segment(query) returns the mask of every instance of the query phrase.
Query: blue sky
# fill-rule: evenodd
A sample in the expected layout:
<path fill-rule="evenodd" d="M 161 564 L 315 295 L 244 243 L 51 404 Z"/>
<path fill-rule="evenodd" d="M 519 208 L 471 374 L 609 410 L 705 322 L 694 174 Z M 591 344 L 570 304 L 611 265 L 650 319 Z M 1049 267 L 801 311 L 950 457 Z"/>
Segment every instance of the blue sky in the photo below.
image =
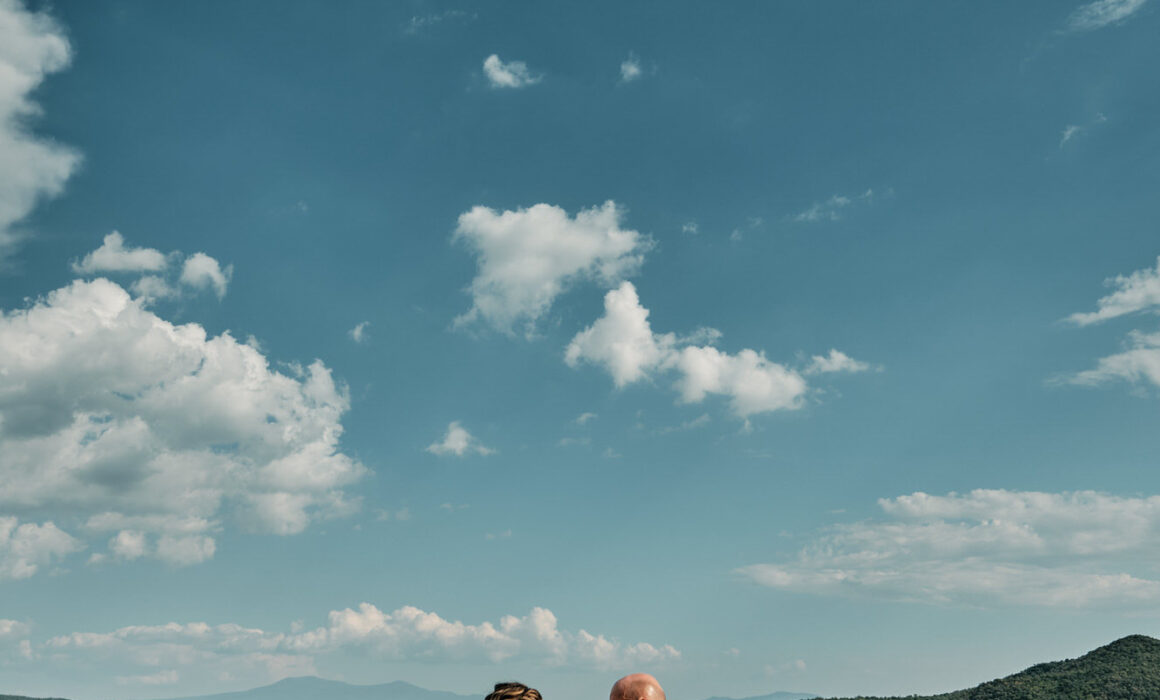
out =
<path fill-rule="evenodd" d="M 673 697 L 746 696 L 778 690 L 877 694 L 946 691 L 1091 649 L 1127 633 L 1159 634 L 1160 432 L 1160 242 L 1154 217 L 1160 172 L 1160 14 L 1149 0 L 1002 3 L 850 2 L 583 4 L 1 2 L 0 14 L 0 691 L 77 698 L 148 698 L 235 690 L 305 673 L 369 684 L 397 679 L 472 694 L 514 676 L 561 700 L 599 697 L 625 671 L 653 671 Z"/>

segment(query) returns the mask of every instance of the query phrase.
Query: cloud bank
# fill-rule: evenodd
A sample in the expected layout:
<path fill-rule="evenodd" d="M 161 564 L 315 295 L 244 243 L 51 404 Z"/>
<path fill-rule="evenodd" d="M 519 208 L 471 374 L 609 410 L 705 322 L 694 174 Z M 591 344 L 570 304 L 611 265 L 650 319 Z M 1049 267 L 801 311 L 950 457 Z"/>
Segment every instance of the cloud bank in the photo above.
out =
<path fill-rule="evenodd" d="M 315 520 L 348 513 L 355 505 L 343 490 L 367 472 L 363 466 L 340 451 L 341 417 L 349 407 L 347 393 L 320 361 L 279 371 L 256 349 L 227 334 L 211 337 L 196 323 L 175 325 L 152 313 L 116 283 L 100 278 L 57 289 L 27 308 L 0 312 L 0 447 L 0 513 L 15 515 L 47 511 L 70 514 L 69 537 L 111 538 L 106 552 L 97 552 L 93 562 L 152 557 L 177 565 L 197 563 L 214 555 L 214 533 L 229 524 L 253 531 L 286 534 L 300 532 Z M 36 527 L 50 557 L 26 557 L 11 545 L 0 549 L 0 568 L 20 576 L 77 546 L 57 533 L 63 521 L 38 526 L 23 524 L 11 531 L 31 536 L 28 527 Z"/>
<path fill-rule="evenodd" d="M 1004 605 L 1063 607 L 1109 606 L 1136 609 L 1160 604 L 1160 579 L 1156 579 L 1153 563 L 1160 552 L 1160 496 L 1125 498 L 1090 491 L 1055 493 L 1009 491 L 1000 489 L 934 496 L 919 492 L 877 502 L 888 520 L 834 525 L 789 560 L 741 567 L 737 572 L 754 582 L 777 589 L 820 595 L 872 597 L 915 602 L 986 607 Z"/>
<path fill-rule="evenodd" d="M 358 651 L 383 660 L 409 660 L 430 663 L 480 663 L 531 662 L 546 666 L 617 671 L 680 659 L 680 652 L 671 646 L 624 642 L 584 630 L 562 630 L 553 612 L 537 606 L 524 616 L 506 615 L 495 622 L 485 621 L 474 624 L 445 619 L 436 613 L 406 605 L 388 613 L 366 602 L 356 607 L 330 611 L 325 624 L 316 628 L 286 632 L 270 631 L 233 623 L 209 624 L 202 622 L 126 626 L 109 632 L 75 632 L 35 641 L 30 626 L 14 620 L 0 620 L 0 663 L 52 667 L 59 664 L 72 668 L 95 667 L 103 674 L 118 674 L 124 684 L 161 685 L 194 675 L 209 678 L 249 679 L 255 683 L 271 682 L 291 675 L 316 674 L 316 660 L 330 654 Z"/>

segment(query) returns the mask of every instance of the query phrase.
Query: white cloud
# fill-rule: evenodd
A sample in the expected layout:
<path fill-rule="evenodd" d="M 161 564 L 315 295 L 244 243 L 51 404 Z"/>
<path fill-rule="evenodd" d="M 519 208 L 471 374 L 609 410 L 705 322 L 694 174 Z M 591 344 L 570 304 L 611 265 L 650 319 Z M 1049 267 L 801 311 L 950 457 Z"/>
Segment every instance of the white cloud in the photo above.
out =
<path fill-rule="evenodd" d="M 133 560 L 143 557 L 147 552 L 147 544 L 145 532 L 130 530 L 123 530 L 109 540 L 108 547 L 109 552 L 118 559 Z"/>
<path fill-rule="evenodd" d="M 807 545 L 795 558 L 777 563 L 746 566 L 737 571 L 757 583 L 779 589 L 826 595 L 866 596 L 929 603 L 979 606 L 1016 605 L 1075 607 L 1100 605 L 1129 607 L 1160 604 L 1160 585 L 1152 565 L 1160 551 L 1160 497 L 1126 498 L 1093 492 L 1049 493 L 978 489 L 969 493 L 934 496 L 918 493 L 878 501 L 889 520 L 836 525 Z"/>
<path fill-rule="evenodd" d="M 1058 378 L 1052 381 L 1084 385 L 1096 385 L 1116 380 L 1138 383 L 1144 381 L 1160 387 L 1160 332 L 1149 333 L 1133 329 L 1128 335 L 1125 350 L 1099 359 L 1094 368 Z M 1097 301 L 1097 311 L 1071 314 L 1066 320 L 1081 327 L 1136 313 L 1160 311 L 1160 258 L 1155 267 L 1139 270 L 1125 276 L 1121 275 L 1105 281 L 1106 285 L 1116 289 Z"/>
<path fill-rule="evenodd" d="M 448 424 L 447 430 L 442 440 L 434 443 L 425 448 L 427 452 L 438 455 L 452 455 L 460 457 L 473 453 L 485 456 L 492 454 L 496 451 L 483 445 L 455 420 Z"/>
<path fill-rule="evenodd" d="M 466 242 L 476 254 L 478 271 L 470 286 L 473 307 L 454 321 L 458 327 L 481 319 L 500 331 L 511 332 L 516 323 L 522 323 L 529 334 L 533 331 L 535 323 L 551 306 L 555 299 L 571 285 L 580 281 L 592 281 L 611 286 L 638 269 L 652 242 L 636 231 L 621 228 L 622 212 L 614 202 L 608 201 L 602 206 L 584 210 L 571 217 L 561 208 L 546 204 L 500 213 L 479 205 L 459 217 L 455 238 Z"/>
<path fill-rule="evenodd" d="M 605 366 L 618 388 L 642 379 L 672 357 L 675 338 L 672 334 L 657 335 L 652 332 L 648 319 L 649 311 L 640 304 L 634 285 L 627 281 L 606 294 L 604 315 L 572 339 L 565 353 L 566 364 L 574 368 L 582 361 Z"/>
<path fill-rule="evenodd" d="M 1086 125 L 1076 125 L 1078 124 L 1067 125 L 1062 132 L 1059 144 L 1059 148 L 1063 148 L 1067 143 L 1073 140 L 1076 136 L 1092 127 L 1105 123 L 1108 119 L 1100 112 L 1093 121 Z"/>
<path fill-rule="evenodd" d="M 227 677 L 256 684 L 294 675 L 315 674 L 315 659 L 329 654 L 359 652 L 384 661 L 406 660 L 448 664 L 508 664 L 518 662 L 550 667 L 613 670 L 680 660 L 680 652 L 671 646 L 624 642 L 584 630 L 562 630 L 553 612 L 537 606 L 524 616 L 506 615 L 497 620 L 471 624 L 444 618 L 436 613 L 406 605 L 388 613 L 367 602 L 356 607 L 330 611 L 324 625 L 308 630 L 299 622 L 288 626 L 289 631 L 272 631 L 231 623 L 211 625 L 201 622 L 126 626 L 110 632 L 77 632 L 56 636 L 35 645 L 42 663 L 99 668 L 102 674 L 120 676 L 125 684 L 161 684 L 176 676 Z M 13 622 L 17 636 L 28 633 L 27 628 Z"/>
<path fill-rule="evenodd" d="M 743 418 L 755 413 L 781 410 L 791 410 L 799 408 L 807 390 L 807 383 L 797 371 L 767 360 L 763 353 L 745 348 L 735 355 L 722 352 L 711 346 L 691 346 L 680 349 L 675 365 L 683 375 L 676 384 L 685 403 L 700 402 L 708 393 L 727 396 L 735 414 Z"/>
<path fill-rule="evenodd" d="M 160 276 L 152 275 L 146 275 L 139 278 L 132 283 L 130 288 L 134 295 L 149 303 L 164 299 L 174 298 L 180 296 L 180 291 Z"/>
<path fill-rule="evenodd" d="M 367 334 L 366 330 L 370 324 L 367 320 L 359 323 L 353 328 L 348 333 L 352 340 L 357 343 L 362 343 L 367 338 Z"/>
<path fill-rule="evenodd" d="M 823 221 L 835 222 L 842 219 L 844 210 L 852 205 L 859 203 L 868 204 L 873 203 L 876 193 L 871 189 L 867 189 L 863 194 L 854 196 L 834 195 L 822 202 L 814 204 L 809 208 L 793 216 L 793 220 L 800 223 L 815 223 Z"/>
<path fill-rule="evenodd" d="M 313 520 L 348 513 L 352 507 L 342 488 L 361 478 L 366 468 L 339 451 L 340 419 L 349 406 L 347 394 L 321 362 L 278 373 L 258 350 L 225 334 L 210 338 L 198 324 L 174 325 L 154 314 L 112 281 L 76 281 L 28 307 L 0 314 L 0 457 L 0 508 L 12 513 L 47 509 L 69 513 L 93 536 L 114 531 L 113 558 L 140 552 L 177 564 L 195 563 L 213 555 L 212 533 L 231 522 L 256 531 L 289 534 L 302 530 Z"/>
<path fill-rule="evenodd" d="M 579 425 L 584 425 L 598 417 L 598 415 L 594 413 L 590 412 L 584 412 L 573 421 Z"/>
<path fill-rule="evenodd" d="M 29 578 L 39 570 L 82 548 L 80 542 L 57 527 L 51 521 L 42 524 L 26 523 L 20 524 L 16 517 L 6 516 L 0 518 L 0 580 Z"/>
<path fill-rule="evenodd" d="M 1129 335 L 1129 347 L 1122 352 L 1100 358 L 1095 368 L 1078 372 L 1064 378 L 1065 382 L 1081 385 L 1096 385 L 1116 380 L 1122 380 L 1135 383 L 1145 380 L 1160 388 L 1160 332 L 1148 334 L 1133 330 Z"/>
<path fill-rule="evenodd" d="M 167 266 L 166 256 L 157 250 L 149 248 L 125 248 L 123 236 L 117 230 L 105 236 L 101 246 L 88 254 L 78 263 L 74 261 L 71 266 L 74 272 L 81 274 L 90 274 L 102 272 L 156 272 L 164 270 Z"/>
<path fill-rule="evenodd" d="M 620 64 L 620 82 L 625 83 L 631 82 L 640 79 L 644 74 L 643 67 L 638 56 L 631 52 L 628 58 Z"/>
<path fill-rule="evenodd" d="M 855 373 L 867 371 L 872 368 L 865 362 L 858 361 L 835 349 L 831 349 L 827 356 L 813 356 L 810 363 L 803 372 L 808 375 L 823 373 Z"/>
<path fill-rule="evenodd" d="M 520 88 L 535 84 L 542 80 L 542 75 L 535 75 L 531 73 L 527 65 L 521 61 L 514 61 L 504 62 L 494 53 L 485 59 L 483 66 L 484 72 L 492 88 Z"/>
<path fill-rule="evenodd" d="M 1076 9 L 1069 18 L 1067 24 L 1069 30 L 1076 32 L 1090 31 L 1125 21 L 1143 7 L 1148 0 L 1095 0 Z"/>
<path fill-rule="evenodd" d="M 0 0 L 0 260 L 4 257 L 19 237 L 13 226 L 26 217 L 41 199 L 58 195 L 68 178 L 80 162 L 80 157 L 75 151 L 32 134 L 28 124 L 41 110 L 30 98 L 47 75 L 63 69 L 69 64 L 71 49 L 63 32 L 48 14 L 27 11 L 17 0 Z"/>
<path fill-rule="evenodd" d="M 71 265 L 72 271 L 85 276 L 104 272 L 119 273 L 157 273 L 141 275 L 129 285 L 135 296 L 149 303 L 159 300 L 180 297 L 179 284 L 197 290 L 212 290 L 220 299 L 224 298 L 232 271 L 232 265 L 222 268 L 217 260 L 206 254 L 199 252 L 185 258 L 178 279 L 172 279 L 169 262 L 181 260 L 182 254 L 175 251 L 166 256 L 156 249 L 126 247 L 123 236 L 115 231 L 105 237 L 100 247 L 84 256 L 80 262 L 74 261 Z"/>
<path fill-rule="evenodd" d="M 225 297 L 228 281 L 232 274 L 232 265 L 222 269 L 217 260 L 204 253 L 198 252 L 185 259 L 180 279 L 181 283 L 196 289 L 203 289 L 212 288 L 220 300 Z"/>
<path fill-rule="evenodd" d="M 1116 288 L 1114 292 L 1098 300 L 1096 311 L 1070 314 L 1066 320 L 1078 325 L 1084 326 L 1142 311 L 1160 309 L 1160 259 L 1158 257 L 1156 267 L 1139 270 L 1127 275 L 1120 275 L 1105 281 L 1105 285 Z"/>
<path fill-rule="evenodd" d="M 13 620 L 0 618 L 0 640 L 10 640 L 24 638 L 30 633 L 31 630 L 28 624 Z"/>
<path fill-rule="evenodd" d="M 420 16 L 413 16 L 405 26 L 405 33 L 414 35 L 422 32 L 444 22 L 453 20 L 458 21 L 469 21 L 475 19 L 475 15 L 462 10 L 445 10 L 447 11 Z"/>
<path fill-rule="evenodd" d="M 605 314 L 573 338 L 565 353 L 566 363 L 575 368 L 583 361 L 602 366 L 610 373 L 616 386 L 621 387 L 671 371 L 678 375 L 675 385 L 684 403 L 700 402 L 711 394 L 727 397 L 734 413 L 742 419 L 756 413 L 800 408 L 808 390 L 807 382 L 799 371 L 768 360 L 761 352 L 745 349 L 735 354 L 726 353 L 710 345 L 696 345 L 718 340 L 722 334 L 714 329 L 702 329 L 687 337 L 654 333 L 648 321 L 649 310 L 641 305 L 634 286 L 627 281 L 605 295 Z M 831 351 L 830 357 L 815 357 L 813 368 L 821 361 L 828 367 L 850 370 L 863 364 L 837 351 Z"/>
<path fill-rule="evenodd" d="M 699 224 L 695 221 L 690 221 L 683 224 L 681 229 L 682 233 L 695 235 L 699 233 Z"/>

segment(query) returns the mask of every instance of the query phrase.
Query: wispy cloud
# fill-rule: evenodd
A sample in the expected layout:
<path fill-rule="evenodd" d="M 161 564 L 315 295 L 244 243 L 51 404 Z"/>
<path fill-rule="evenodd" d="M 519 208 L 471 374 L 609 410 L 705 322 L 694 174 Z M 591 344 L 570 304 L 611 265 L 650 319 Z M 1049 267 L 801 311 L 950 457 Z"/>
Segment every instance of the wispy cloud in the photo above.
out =
<path fill-rule="evenodd" d="M 1154 268 L 1145 268 L 1126 275 L 1121 275 L 1105 280 L 1105 286 L 1115 288 L 1114 292 L 1097 300 L 1097 310 L 1093 312 L 1079 312 L 1069 315 L 1066 320 L 1080 326 L 1086 326 L 1130 314 L 1153 309 L 1160 309 L 1160 257 Z"/>
<path fill-rule="evenodd" d="M 1090 129 L 1095 126 L 1105 123 L 1107 119 L 1101 112 L 1089 123 L 1085 125 L 1078 125 L 1074 124 L 1066 126 L 1061 133 L 1061 139 L 1059 143 L 1059 148 L 1062 148 L 1080 134 Z"/>
<path fill-rule="evenodd" d="M 873 189 L 867 189 L 863 194 L 850 196 L 836 194 L 824 201 L 815 203 L 810 207 L 791 217 L 793 221 L 801 223 L 835 222 L 842 219 L 847 209 L 855 205 L 868 205 L 874 203 L 876 195 Z"/>
<path fill-rule="evenodd" d="M 469 22 L 476 19 L 477 15 L 461 10 L 447 10 L 442 12 L 423 15 L 412 16 L 410 20 L 404 25 L 404 32 L 413 35 L 421 33 L 445 22 Z"/>
<path fill-rule="evenodd" d="M 827 356 L 813 356 L 803 373 L 809 375 L 829 373 L 856 373 L 868 371 L 873 368 L 868 364 L 854 359 L 842 352 L 832 348 Z"/>
<path fill-rule="evenodd" d="M 436 455 L 463 457 L 469 454 L 476 454 L 484 456 L 495 454 L 495 450 L 481 444 L 471 433 L 461 426 L 458 421 L 451 421 L 442 439 L 427 446 L 426 451 Z"/>
<path fill-rule="evenodd" d="M 1055 493 L 1009 491 L 1000 489 L 936 496 L 918 493 L 878 501 L 886 520 L 833 525 L 793 557 L 775 563 L 751 565 L 737 570 L 746 578 L 771 588 L 820 595 L 874 597 L 925 603 L 976 606 L 1015 605 L 1072 607 L 1103 606 L 1130 608 L 1160 604 L 1160 586 L 1153 563 L 1160 554 L 1160 496 L 1125 498 L 1090 491 Z"/>
<path fill-rule="evenodd" d="M 579 425 L 584 425 L 598 417 L 597 413 L 588 412 L 584 412 L 577 417 L 574 422 Z"/>
<path fill-rule="evenodd" d="M 369 321 L 364 321 L 359 323 L 347 332 L 349 336 L 355 343 L 363 343 L 368 337 L 367 329 L 370 325 Z"/>
<path fill-rule="evenodd" d="M 1074 32 L 1082 32 L 1095 30 L 1123 22 L 1135 14 L 1146 4 L 1148 0 L 1098 0 L 1078 7 L 1069 17 L 1067 23 L 1068 30 Z"/>
<path fill-rule="evenodd" d="M 495 53 L 486 58 L 483 64 L 483 69 L 491 87 L 502 89 L 513 89 L 525 87 L 540 82 L 544 77 L 539 74 L 533 74 L 524 62 L 515 60 L 507 62 L 502 61 Z"/>

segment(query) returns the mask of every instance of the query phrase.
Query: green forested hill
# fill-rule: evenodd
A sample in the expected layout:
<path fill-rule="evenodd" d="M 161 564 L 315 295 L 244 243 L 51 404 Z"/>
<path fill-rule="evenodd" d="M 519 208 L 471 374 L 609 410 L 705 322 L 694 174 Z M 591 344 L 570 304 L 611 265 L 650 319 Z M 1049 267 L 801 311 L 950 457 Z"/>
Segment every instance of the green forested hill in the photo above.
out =
<path fill-rule="evenodd" d="M 1160 700 L 1160 641 L 1147 636 L 1133 635 L 1099 648 L 1077 659 L 1039 664 L 1017 674 L 982 684 L 974 688 L 931 696 L 906 696 L 911 700 Z M 852 700 L 902 700 L 902 698 L 878 698 L 860 697 Z"/>

